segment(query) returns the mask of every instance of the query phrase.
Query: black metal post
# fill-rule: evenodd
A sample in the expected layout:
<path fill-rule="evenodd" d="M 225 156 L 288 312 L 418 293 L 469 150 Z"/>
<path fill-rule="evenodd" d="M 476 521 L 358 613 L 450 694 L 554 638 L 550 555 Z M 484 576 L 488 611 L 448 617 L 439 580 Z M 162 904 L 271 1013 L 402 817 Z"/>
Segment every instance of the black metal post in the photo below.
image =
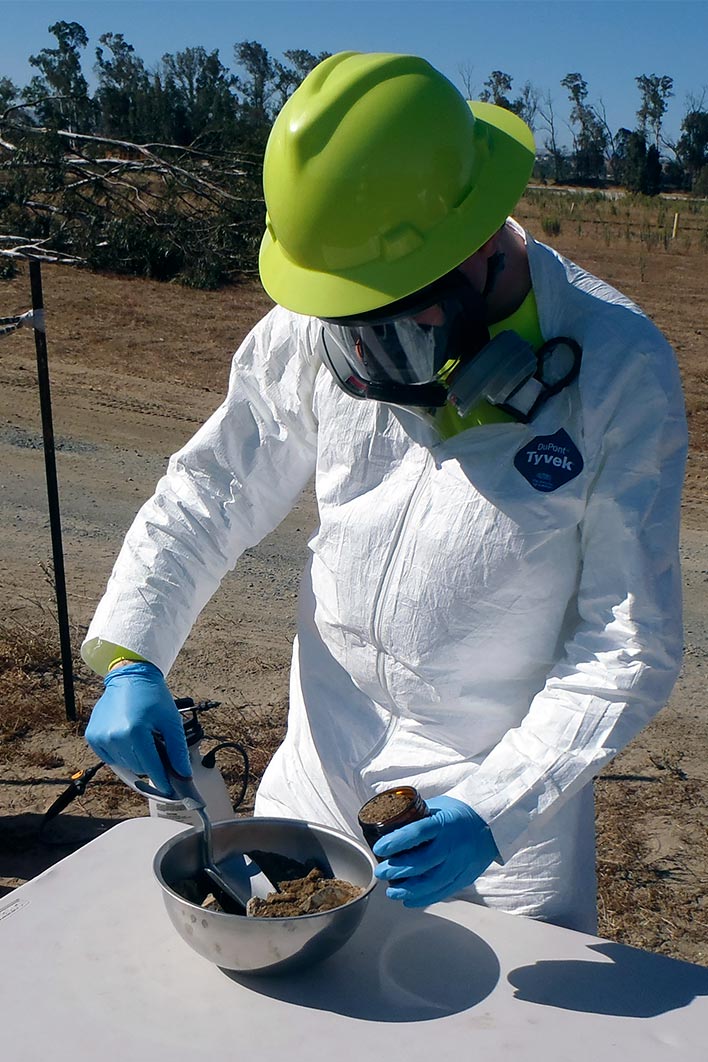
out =
<path fill-rule="evenodd" d="M 34 260 L 29 263 L 40 404 L 43 436 L 46 479 L 53 559 L 55 591 L 58 616 L 66 716 L 68 720 L 74 721 L 76 717 L 73 677 L 73 669 L 62 542 L 61 523 L 55 453 L 50 387 L 40 262 Z"/>

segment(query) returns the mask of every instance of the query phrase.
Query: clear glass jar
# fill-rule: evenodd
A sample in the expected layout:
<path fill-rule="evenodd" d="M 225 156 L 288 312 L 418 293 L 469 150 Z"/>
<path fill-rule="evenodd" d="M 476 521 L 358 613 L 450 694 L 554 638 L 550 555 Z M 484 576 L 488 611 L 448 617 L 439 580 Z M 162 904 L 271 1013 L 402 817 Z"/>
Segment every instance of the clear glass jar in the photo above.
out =
<path fill-rule="evenodd" d="M 364 804 L 359 810 L 358 821 L 364 837 L 372 849 L 379 838 L 403 826 L 428 816 L 431 812 L 426 803 L 415 788 L 410 786 L 398 786 L 379 793 Z"/>

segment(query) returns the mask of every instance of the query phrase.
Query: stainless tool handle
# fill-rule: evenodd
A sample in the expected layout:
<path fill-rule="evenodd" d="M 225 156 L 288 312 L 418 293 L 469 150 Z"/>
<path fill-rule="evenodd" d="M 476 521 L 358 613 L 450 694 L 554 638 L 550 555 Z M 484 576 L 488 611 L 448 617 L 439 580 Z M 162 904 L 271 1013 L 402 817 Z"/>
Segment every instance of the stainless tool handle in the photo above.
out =
<path fill-rule="evenodd" d="M 154 732 L 153 736 L 156 748 L 171 787 L 171 792 L 167 794 L 146 782 L 133 772 L 121 767 L 110 765 L 112 770 L 131 788 L 144 797 L 182 805 L 189 811 L 204 809 L 205 803 L 192 778 L 178 774 L 172 767 L 162 735 Z"/>

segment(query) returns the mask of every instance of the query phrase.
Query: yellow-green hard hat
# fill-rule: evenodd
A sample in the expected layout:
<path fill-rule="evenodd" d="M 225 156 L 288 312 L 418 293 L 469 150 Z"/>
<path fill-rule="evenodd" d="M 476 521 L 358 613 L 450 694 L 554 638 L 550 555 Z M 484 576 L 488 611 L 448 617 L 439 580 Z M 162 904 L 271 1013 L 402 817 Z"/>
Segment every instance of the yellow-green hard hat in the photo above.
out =
<path fill-rule="evenodd" d="M 534 163 L 535 147 L 530 129 L 514 113 L 487 103 L 467 103 L 451 82 L 421 58 L 406 55 L 344 52 L 320 62 L 285 104 L 271 129 L 264 160 L 264 187 L 267 210 L 266 229 L 260 249 L 260 274 L 265 289 L 276 302 L 299 313 L 325 317 L 346 316 L 378 308 L 421 289 L 455 267 L 480 248 L 503 223 L 522 194 Z"/>

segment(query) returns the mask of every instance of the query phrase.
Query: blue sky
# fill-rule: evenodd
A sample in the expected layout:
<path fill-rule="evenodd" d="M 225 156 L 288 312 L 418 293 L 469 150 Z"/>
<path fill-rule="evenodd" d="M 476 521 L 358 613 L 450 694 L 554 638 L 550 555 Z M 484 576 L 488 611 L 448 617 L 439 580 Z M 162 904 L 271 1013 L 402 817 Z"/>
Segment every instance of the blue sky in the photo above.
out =
<path fill-rule="evenodd" d="M 119 0 L 0 0 L 0 73 L 23 86 L 33 74 L 27 56 L 57 43 L 46 28 L 58 20 L 80 22 L 90 39 L 82 64 L 88 77 L 101 32 L 122 32 L 149 67 L 165 53 L 197 45 L 219 50 L 222 63 L 234 70 L 232 45 L 239 40 L 259 40 L 276 59 L 288 48 L 304 48 L 313 52 L 349 50 L 412 52 L 426 57 L 462 89 L 468 80 L 479 92 L 491 70 L 500 69 L 511 75 L 518 91 L 526 80 L 553 97 L 556 114 L 566 120 L 570 106 L 560 80 L 569 72 L 579 72 L 588 83 L 591 103 L 603 102 L 611 129 L 633 125 L 640 98 L 634 78 L 641 74 L 672 75 L 675 89 L 664 124 L 665 135 L 677 137 L 688 93 L 696 95 L 708 86 L 708 2 L 704 0 L 425 0 Z"/>

